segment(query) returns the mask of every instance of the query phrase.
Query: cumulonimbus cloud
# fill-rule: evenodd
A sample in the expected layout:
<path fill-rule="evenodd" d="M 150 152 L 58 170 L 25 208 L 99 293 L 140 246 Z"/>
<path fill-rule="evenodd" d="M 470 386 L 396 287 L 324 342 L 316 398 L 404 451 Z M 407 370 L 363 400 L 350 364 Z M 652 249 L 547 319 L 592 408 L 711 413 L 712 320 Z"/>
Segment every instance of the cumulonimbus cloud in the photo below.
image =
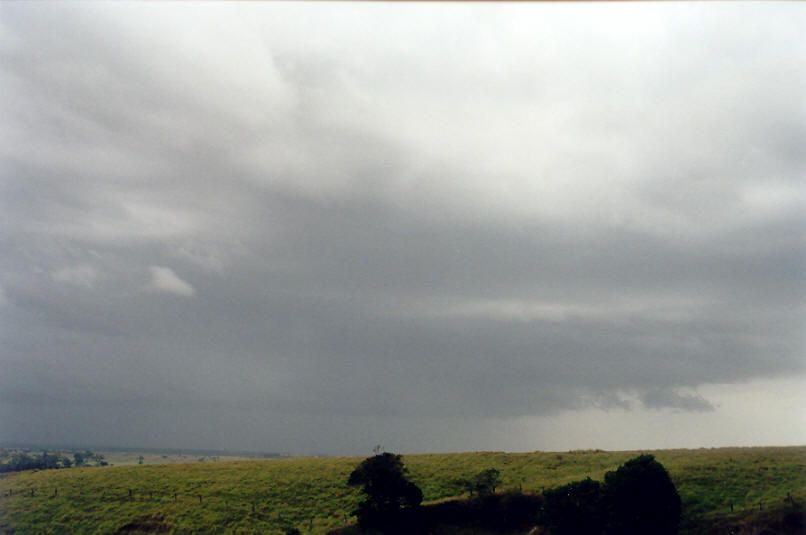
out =
<path fill-rule="evenodd" d="M 430 423 L 417 448 L 478 446 L 455 438 L 490 421 L 551 415 L 591 407 L 629 411 L 651 409 L 703 417 L 721 406 L 703 386 L 802 373 L 806 223 L 804 138 L 803 80 L 790 74 L 804 62 L 803 14 L 783 5 L 652 6 L 640 13 L 571 5 L 354 7 L 271 4 L 206 5 L 191 13 L 179 5 L 3 4 L 0 25 L 0 84 L 10 96 L 0 102 L 0 264 L 0 393 L 14 404 L 0 437 L 22 439 L 29 423 L 37 420 L 50 438 L 59 424 L 106 438 L 126 410 L 151 426 L 152 412 L 176 409 L 153 440 L 188 440 L 174 425 L 212 429 L 210 440 L 255 431 L 254 415 L 287 420 L 285 439 L 291 449 L 334 445 L 329 437 L 342 433 L 352 452 L 361 444 L 354 432 L 398 417 Z M 106 427 L 83 415 L 60 420 L 31 408 L 47 399 L 60 406 L 115 407 Z M 221 427 L 192 411 L 220 410 Z M 258 439 L 268 444 L 281 435 L 268 425 Z M 125 424 L 138 441 L 145 428 Z"/>

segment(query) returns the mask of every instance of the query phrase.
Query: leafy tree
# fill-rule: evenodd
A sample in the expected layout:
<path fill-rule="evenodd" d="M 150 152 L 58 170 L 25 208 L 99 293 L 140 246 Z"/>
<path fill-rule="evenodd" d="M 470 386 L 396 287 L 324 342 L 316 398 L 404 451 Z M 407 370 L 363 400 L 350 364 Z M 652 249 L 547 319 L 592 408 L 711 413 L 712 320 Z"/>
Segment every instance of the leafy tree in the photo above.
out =
<path fill-rule="evenodd" d="M 403 465 L 402 456 L 390 453 L 382 453 L 366 459 L 350 474 L 347 484 L 351 486 L 361 486 L 366 498 L 358 504 L 358 509 L 352 513 L 358 516 L 359 527 L 388 531 L 402 517 L 403 513 L 419 506 L 422 501 L 422 492 L 415 484 L 407 480 L 406 475 L 407 470 Z"/>
<path fill-rule="evenodd" d="M 654 535 L 674 535 L 678 531 L 681 509 L 680 498 L 665 468 L 650 455 L 642 455 L 628 461 L 616 470 L 606 473 L 604 484 L 589 479 L 574 482 L 545 493 L 543 509 L 540 516 L 541 522 L 549 528 L 550 533 L 557 535 L 643 535 L 650 533 Z"/>
<path fill-rule="evenodd" d="M 544 504 L 540 519 L 542 523 L 550 528 L 551 533 L 558 535 L 590 535 L 602 533 L 604 526 L 602 503 L 603 503 L 603 490 L 601 484 L 597 481 L 588 478 L 584 480 L 572 482 L 560 487 L 544 493 Z"/>
<path fill-rule="evenodd" d="M 494 494 L 496 487 L 501 485 L 502 479 L 501 481 L 500 473 L 497 469 L 491 468 L 482 471 L 475 475 L 471 481 L 472 487 L 476 492 L 479 497 L 485 497 Z"/>
<path fill-rule="evenodd" d="M 666 469 L 652 455 L 646 454 L 629 460 L 616 470 L 605 474 L 606 507 L 610 514 L 608 533 L 623 535 L 637 535 L 647 533 L 662 535 L 675 535 L 678 530 L 681 512 L 681 499 Z"/>
<path fill-rule="evenodd" d="M 471 497 L 475 493 L 481 498 L 489 496 L 495 493 L 496 487 L 500 486 L 502 482 L 500 476 L 500 472 L 496 469 L 491 468 L 482 471 L 478 473 L 471 478 L 459 478 L 451 480 L 449 484 L 454 487 L 457 491 L 465 491 L 470 493 Z"/>

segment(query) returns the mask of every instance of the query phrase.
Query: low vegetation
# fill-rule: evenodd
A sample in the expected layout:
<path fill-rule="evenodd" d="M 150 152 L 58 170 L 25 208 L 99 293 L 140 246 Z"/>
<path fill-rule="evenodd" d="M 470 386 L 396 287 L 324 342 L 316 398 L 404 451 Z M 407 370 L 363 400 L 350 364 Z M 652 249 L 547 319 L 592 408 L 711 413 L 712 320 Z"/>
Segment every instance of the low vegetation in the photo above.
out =
<path fill-rule="evenodd" d="M 361 490 L 346 483 L 363 458 L 317 458 L 203 463 L 93 467 L 18 472 L 0 475 L 0 532 L 16 534 L 215 533 L 296 533 L 319 535 L 357 521 L 352 515 L 362 498 Z M 403 457 L 408 479 L 422 491 L 424 504 L 435 507 L 455 497 L 471 498 L 466 481 L 484 482 L 483 471 L 496 470 L 487 474 L 495 484 L 494 498 L 524 494 L 539 495 L 569 483 L 586 479 L 605 482 L 605 475 L 641 453 L 650 453 L 666 468 L 681 498 L 681 535 L 728 533 L 797 533 L 806 501 L 806 447 L 779 448 L 733 448 L 639 452 L 576 451 L 559 453 L 542 452 L 514 454 L 492 452 L 412 455 Z M 517 507 L 516 501 L 506 507 Z"/>

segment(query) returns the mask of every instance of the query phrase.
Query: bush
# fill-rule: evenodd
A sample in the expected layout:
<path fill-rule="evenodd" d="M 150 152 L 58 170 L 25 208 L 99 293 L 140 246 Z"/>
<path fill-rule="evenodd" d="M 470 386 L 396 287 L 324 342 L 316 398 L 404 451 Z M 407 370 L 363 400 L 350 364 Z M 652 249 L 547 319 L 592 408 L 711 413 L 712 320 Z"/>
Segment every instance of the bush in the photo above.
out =
<path fill-rule="evenodd" d="M 552 533 L 558 535 L 601 534 L 604 530 L 605 521 L 604 516 L 603 501 L 604 493 L 601 484 L 597 481 L 587 479 L 573 482 L 545 493 L 542 513 L 540 517 L 540 522 L 549 527 Z"/>
<path fill-rule="evenodd" d="M 283 531 L 284 535 L 302 535 L 299 529 L 295 527 L 290 525 L 287 525 L 283 527 Z"/>
<path fill-rule="evenodd" d="M 525 533 L 534 526 L 536 516 L 542 502 L 541 496 L 526 494 L 516 491 L 509 491 L 501 493 L 467 499 L 461 499 L 420 506 L 402 515 L 396 525 L 396 531 L 407 534 L 448 533 L 488 533 L 492 532 L 507 533 L 518 531 Z"/>

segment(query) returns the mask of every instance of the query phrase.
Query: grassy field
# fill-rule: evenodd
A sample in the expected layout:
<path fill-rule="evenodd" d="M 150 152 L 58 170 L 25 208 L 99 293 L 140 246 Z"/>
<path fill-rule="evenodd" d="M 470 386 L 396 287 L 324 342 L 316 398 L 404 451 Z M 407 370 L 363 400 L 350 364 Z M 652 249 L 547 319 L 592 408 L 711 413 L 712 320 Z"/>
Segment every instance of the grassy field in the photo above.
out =
<path fill-rule="evenodd" d="M 305 534 L 319 535 L 353 520 L 349 516 L 360 496 L 345 484 L 349 474 L 362 458 L 300 458 L 225 462 L 79 468 L 5 474 L 0 479 L 0 532 L 20 534 L 103 534 L 147 532 L 166 533 L 279 533 L 293 526 Z M 708 533 L 713 527 L 775 521 L 770 518 L 794 507 L 786 498 L 789 492 L 797 505 L 806 504 L 806 447 L 780 448 L 734 448 L 650 451 L 668 470 L 684 502 L 683 534 Z M 579 451 L 575 452 L 510 454 L 493 452 L 414 455 L 403 456 L 412 480 L 422 488 L 426 502 L 443 500 L 460 494 L 452 480 L 471 476 L 487 467 L 500 470 L 505 488 L 536 492 L 589 476 L 601 480 L 604 474 L 640 452 Z"/>

